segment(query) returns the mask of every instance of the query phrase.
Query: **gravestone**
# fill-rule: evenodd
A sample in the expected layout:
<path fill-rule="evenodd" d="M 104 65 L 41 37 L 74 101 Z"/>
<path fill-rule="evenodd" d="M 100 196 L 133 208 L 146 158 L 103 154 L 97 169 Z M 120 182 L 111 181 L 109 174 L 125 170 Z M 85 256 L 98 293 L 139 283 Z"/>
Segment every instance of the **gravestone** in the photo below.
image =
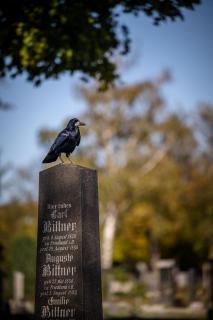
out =
<path fill-rule="evenodd" d="M 15 271 L 13 274 L 13 299 L 18 302 L 23 300 L 24 298 L 24 278 L 25 278 L 23 273 L 18 271 Z"/>
<path fill-rule="evenodd" d="M 13 311 L 13 313 L 18 314 L 22 313 L 25 309 L 24 297 L 25 297 L 24 289 L 25 283 L 25 277 L 23 273 L 18 271 L 15 271 L 13 274 L 13 298 L 10 302 L 10 306 Z"/>
<path fill-rule="evenodd" d="M 95 170 L 68 164 L 61 164 L 40 172 L 39 185 L 39 206 L 38 229 L 37 258 L 36 294 L 35 311 L 37 320 L 45 319 L 90 320 L 102 320 L 101 276 L 100 259 L 98 201 L 97 174 Z"/>
<path fill-rule="evenodd" d="M 189 303 L 191 303 L 196 300 L 196 287 L 197 281 L 196 276 L 195 269 L 193 269 L 191 268 L 188 272 L 188 283 L 189 299 Z"/>
<path fill-rule="evenodd" d="M 175 261 L 172 259 L 162 259 L 157 262 L 156 266 L 159 271 L 160 281 L 160 289 L 161 293 L 162 301 L 165 305 L 169 306 L 173 305 L 174 301 L 175 289 L 174 275 Z"/>

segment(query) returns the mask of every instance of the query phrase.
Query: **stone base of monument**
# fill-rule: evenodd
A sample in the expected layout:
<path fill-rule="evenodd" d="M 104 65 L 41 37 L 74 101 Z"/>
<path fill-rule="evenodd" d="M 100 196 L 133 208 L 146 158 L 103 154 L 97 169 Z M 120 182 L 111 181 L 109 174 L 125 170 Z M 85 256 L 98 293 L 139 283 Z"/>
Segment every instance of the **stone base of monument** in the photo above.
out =
<path fill-rule="evenodd" d="M 68 164 L 60 164 L 40 172 L 39 183 L 39 206 L 38 229 L 36 294 L 35 311 L 37 320 L 43 319 L 94 320 L 102 320 L 101 275 L 99 237 L 99 223 L 98 200 L 97 174 L 95 170 Z"/>

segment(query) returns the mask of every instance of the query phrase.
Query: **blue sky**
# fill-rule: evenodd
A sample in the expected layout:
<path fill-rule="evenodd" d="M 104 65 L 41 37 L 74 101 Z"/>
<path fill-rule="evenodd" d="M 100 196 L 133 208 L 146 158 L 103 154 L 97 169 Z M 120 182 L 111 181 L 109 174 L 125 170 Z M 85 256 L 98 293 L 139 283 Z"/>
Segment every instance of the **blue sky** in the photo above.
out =
<path fill-rule="evenodd" d="M 212 17 L 213 5 L 213 0 L 204 0 L 203 4 L 194 11 L 185 11 L 185 22 L 179 21 L 174 23 L 168 22 L 158 27 L 153 26 L 151 20 L 141 15 L 137 18 L 128 16 L 123 18 L 130 28 L 132 39 L 132 53 L 135 58 L 135 62 L 131 69 L 127 70 L 121 76 L 127 83 L 157 76 L 164 69 L 170 69 L 173 76 L 173 81 L 165 86 L 164 94 L 173 109 L 180 108 L 193 114 L 193 110 L 201 101 L 213 103 L 213 21 Z M 78 115 L 84 107 L 84 103 L 76 93 L 76 84 L 80 84 L 77 77 L 62 76 L 58 81 L 47 81 L 41 87 L 36 88 L 23 77 L 19 77 L 14 80 L 6 79 L 0 86 L 0 98 L 12 103 L 16 107 L 11 111 L 0 113 L 0 121 L 1 135 L 0 144 L 2 163 L 10 163 L 16 166 L 25 166 L 34 159 L 42 159 L 42 150 L 38 147 L 37 134 L 38 130 L 45 126 L 55 128 L 59 127 L 64 119 Z"/>

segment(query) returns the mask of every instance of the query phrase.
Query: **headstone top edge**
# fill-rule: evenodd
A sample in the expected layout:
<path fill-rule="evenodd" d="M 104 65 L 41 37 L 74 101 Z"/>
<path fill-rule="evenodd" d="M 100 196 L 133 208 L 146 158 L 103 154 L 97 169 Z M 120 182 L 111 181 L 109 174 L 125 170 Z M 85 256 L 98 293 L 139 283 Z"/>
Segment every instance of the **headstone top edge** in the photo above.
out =
<path fill-rule="evenodd" d="M 87 170 L 95 172 L 96 172 L 98 171 L 94 168 L 85 167 L 80 165 L 70 164 L 66 164 L 62 163 L 60 164 L 59 164 L 52 166 L 48 168 L 43 168 L 45 169 L 40 170 L 39 174 L 41 174 L 45 172 L 50 171 L 56 170 L 61 168 L 65 168 L 65 167 L 70 169 L 71 168 L 79 170 Z"/>

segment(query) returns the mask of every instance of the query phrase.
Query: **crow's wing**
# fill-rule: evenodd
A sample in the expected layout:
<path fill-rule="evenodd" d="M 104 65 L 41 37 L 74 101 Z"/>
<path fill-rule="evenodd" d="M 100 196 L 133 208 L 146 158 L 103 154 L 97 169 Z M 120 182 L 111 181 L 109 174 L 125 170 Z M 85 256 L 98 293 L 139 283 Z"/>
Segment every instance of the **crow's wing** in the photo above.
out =
<path fill-rule="evenodd" d="M 71 137 L 70 136 L 69 132 L 66 130 L 62 130 L 64 131 L 61 131 L 55 140 L 53 144 L 50 149 L 50 152 L 55 152 L 59 151 L 60 148 L 69 141 Z"/>
<path fill-rule="evenodd" d="M 77 141 L 76 144 L 78 146 L 79 146 L 81 139 L 80 133 Z"/>

